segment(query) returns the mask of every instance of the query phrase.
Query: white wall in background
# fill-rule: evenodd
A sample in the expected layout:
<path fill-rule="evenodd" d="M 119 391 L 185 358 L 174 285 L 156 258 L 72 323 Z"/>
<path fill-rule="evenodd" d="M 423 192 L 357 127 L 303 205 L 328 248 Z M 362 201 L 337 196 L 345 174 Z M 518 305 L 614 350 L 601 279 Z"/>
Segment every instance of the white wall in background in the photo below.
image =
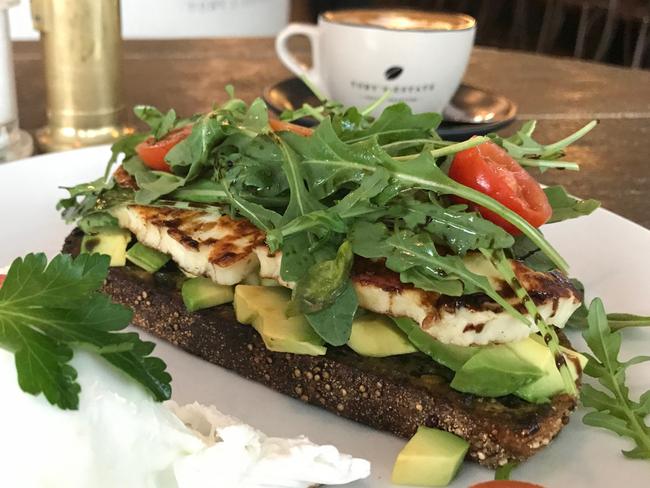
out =
<path fill-rule="evenodd" d="M 275 36 L 289 21 L 290 0 L 122 0 L 122 31 L 124 39 L 155 39 L 213 37 L 238 37 Z M 10 10 L 10 23 L 13 40 L 38 39 L 38 34 L 32 27 L 29 0 L 22 0 L 20 5 Z"/>

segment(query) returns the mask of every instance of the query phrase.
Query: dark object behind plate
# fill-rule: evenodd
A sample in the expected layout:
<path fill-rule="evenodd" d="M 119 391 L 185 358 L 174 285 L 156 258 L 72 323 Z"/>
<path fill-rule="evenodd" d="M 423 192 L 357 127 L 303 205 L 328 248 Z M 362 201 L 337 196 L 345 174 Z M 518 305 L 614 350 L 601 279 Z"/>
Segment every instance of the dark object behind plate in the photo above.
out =
<path fill-rule="evenodd" d="M 449 105 L 443 112 L 444 119 L 437 131 L 441 137 L 451 140 L 463 140 L 473 135 L 483 135 L 509 125 L 514 120 L 517 110 L 516 105 L 509 99 L 469 85 L 462 84 L 457 91 Z M 270 108 L 279 114 L 285 110 L 292 110 L 300 107 L 305 103 L 316 106 L 321 105 L 319 101 L 304 83 L 299 78 L 293 77 L 279 82 L 265 89 L 263 96 Z M 311 118 L 304 118 L 294 121 L 300 125 L 311 126 L 315 125 L 316 121 Z"/>

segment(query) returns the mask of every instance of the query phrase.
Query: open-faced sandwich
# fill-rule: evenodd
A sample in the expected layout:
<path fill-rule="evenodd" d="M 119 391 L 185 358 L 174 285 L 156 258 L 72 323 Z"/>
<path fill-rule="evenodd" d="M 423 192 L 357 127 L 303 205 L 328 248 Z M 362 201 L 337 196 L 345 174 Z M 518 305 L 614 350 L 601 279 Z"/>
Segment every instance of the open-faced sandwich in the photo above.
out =
<path fill-rule="evenodd" d="M 535 123 L 527 123 L 509 139 L 493 135 L 456 142 L 442 141 L 436 133 L 438 114 L 413 114 L 405 104 L 390 105 L 376 119 L 367 115 L 373 110 L 346 109 L 330 103 L 271 119 L 261 99 L 249 105 L 231 95 L 230 100 L 209 112 L 186 119 L 148 107 L 136 107 L 136 113 L 152 130 L 116 142 L 105 177 L 70 189 L 70 198 L 59 202 L 65 218 L 79 225 L 64 244 L 66 253 L 95 252 L 110 255 L 112 268 L 103 289 L 116 301 L 133 308 L 135 324 L 199 356 L 291 396 L 375 428 L 409 438 L 422 426 L 449 431 L 469 443 L 468 457 L 490 468 L 527 459 L 558 435 L 574 407 L 586 358 L 572 349 L 561 330 L 583 301 L 581 289 L 567 277 L 567 264 L 540 232 L 540 225 L 589 214 L 598 202 L 577 200 L 558 187 L 541 188 L 527 169 L 576 168 L 576 164 L 560 161 L 565 147 L 593 128 L 592 123 L 558 143 L 541 145 L 532 138 Z M 311 130 L 286 121 L 309 115 L 319 123 Z"/>

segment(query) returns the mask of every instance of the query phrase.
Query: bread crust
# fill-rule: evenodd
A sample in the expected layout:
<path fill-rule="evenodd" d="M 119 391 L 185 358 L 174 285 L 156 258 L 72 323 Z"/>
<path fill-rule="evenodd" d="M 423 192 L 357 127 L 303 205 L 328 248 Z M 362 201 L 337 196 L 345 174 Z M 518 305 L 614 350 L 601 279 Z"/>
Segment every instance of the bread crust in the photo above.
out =
<path fill-rule="evenodd" d="M 577 400 L 567 395 L 558 395 L 548 404 L 532 404 L 511 396 L 498 399 L 483 398 L 455 391 L 449 385 L 451 373 L 423 354 L 416 354 L 386 358 L 362 358 L 346 347 L 329 347 L 326 356 L 308 356 L 268 351 L 254 328 L 237 323 L 231 304 L 192 313 L 187 312 L 179 292 L 174 288 L 158 283 L 152 276 L 128 267 L 111 269 L 103 289 L 113 300 L 134 309 L 134 324 L 197 356 L 304 402 L 324 408 L 335 414 L 405 438 L 410 438 L 420 425 L 439 428 L 461 436 L 470 443 L 468 458 L 491 468 L 513 461 L 522 462 L 550 443 L 568 421 Z M 63 251 L 78 254 L 81 235 L 76 229 L 66 240 Z"/>

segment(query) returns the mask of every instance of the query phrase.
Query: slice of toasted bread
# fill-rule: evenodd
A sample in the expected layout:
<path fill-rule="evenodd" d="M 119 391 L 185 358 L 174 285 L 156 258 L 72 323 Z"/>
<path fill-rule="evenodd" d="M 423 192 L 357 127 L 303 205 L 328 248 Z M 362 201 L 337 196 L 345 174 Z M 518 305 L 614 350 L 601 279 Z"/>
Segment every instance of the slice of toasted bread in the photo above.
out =
<path fill-rule="evenodd" d="M 268 351 L 255 330 L 236 321 L 232 306 L 226 305 L 192 313 L 187 312 L 177 289 L 137 269 L 128 267 L 112 268 L 103 290 L 117 302 L 131 307 L 135 313 L 133 323 L 197 356 L 305 402 L 322 407 L 338 415 L 405 438 L 411 437 L 420 425 L 438 428 L 457 434 L 471 443 L 467 457 L 489 467 L 496 467 L 510 461 L 520 462 L 531 456 L 550 442 L 568 421 L 570 413 L 576 406 L 575 399 L 567 395 L 558 395 L 548 404 L 532 404 L 511 396 L 495 399 L 460 393 L 449 386 L 452 373 L 423 354 L 414 354 L 385 358 L 368 358 L 359 356 L 347 347 L 329 347 L 326 356 L 308 356 Z M 73 254 L 78 253 L 82 233 L 74 231 L 66 240 L 63 251 Z"/>

